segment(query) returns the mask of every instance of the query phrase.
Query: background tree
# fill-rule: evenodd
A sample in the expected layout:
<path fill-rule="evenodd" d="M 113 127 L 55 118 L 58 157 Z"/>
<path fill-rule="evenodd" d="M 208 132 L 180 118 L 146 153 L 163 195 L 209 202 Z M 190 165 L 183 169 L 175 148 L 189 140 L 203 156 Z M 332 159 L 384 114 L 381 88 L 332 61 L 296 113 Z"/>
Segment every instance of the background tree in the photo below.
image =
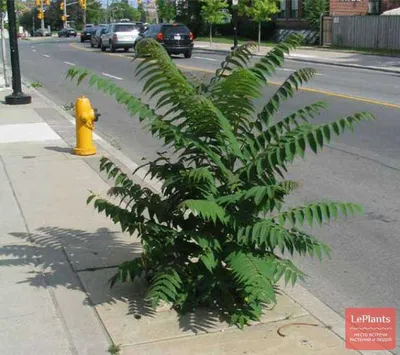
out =
<path fill-rule="evenodd" d="M 205 21 L 209 24 L 210 34 L 210 47 L 212 44 L 212 28 L 213 24 L 219 24 L 223 23 L 226 16 L 226 12 L 224 11 L 228 6 L 226 0 L 202 0 L 201 13 Z"/>
<path fill-rule="evenodd" d="M 247 16 L 254 21 L 258 22 L 258 50 L 260 50 L 261 38 L 261 21 L 267 21 L 271 20 L 272 15 L 279 12 L 279 9 L 276 1 L 272 0 L 248 0 L 246 1 L 239 1 L 240 13 Z"/>
<path fill-rule="evenodd" d="M 105 13 L 104 8 L 103 10 L 101 2 L 98 1 L 87 3 L 86 15 L 86 19 L 87 23 L 98 24 L 104 21 Z"/>
<path fill-rule="evenodd" d="M 201 0 L 178 0 L 176 10 L 177 15 L 176 16 L 176 20 L 179 22 L 185 23 L 192 31 L 196 36 L 203 32 L 204 29 L 207 30 L 202 16 L 201 15 Z"/>
<path fill-rule="evenodd" d="M 161 22 L 169 22 L 176 19 L 176 8 L 174 4 L 171 1 L 167 0 L 157 0 L 157 9 L 160 21 Z"/>
<path fill-rule="evenodd" d="M 139 10 L 132 7 L 129 4 L 125 3 L 112 3 L 109 7 L 110 15 L 111 13 L 111 18 L 114 20 L 118 20 L 123 18 L 127 18 L 131 20 L 132 21 L 139 21 L 141 17 L 141 14 Z"/>
<path fill-rule="evenodd" d="M 140 2 L 139 1 L 137 9 L 140 13 L 140 21 L 142 22 L 146 22 L 146 13 L 144 9 L 143 4 L 144 3 Z"/>
<path fill-rule="evenodd" d="M 305 0 L 304 5 L 304 13 L 305 17 L 313 30 L 320 31 L 321 25 L 321 14 L 325 15 L 329 14 L 329 0 Z"/>

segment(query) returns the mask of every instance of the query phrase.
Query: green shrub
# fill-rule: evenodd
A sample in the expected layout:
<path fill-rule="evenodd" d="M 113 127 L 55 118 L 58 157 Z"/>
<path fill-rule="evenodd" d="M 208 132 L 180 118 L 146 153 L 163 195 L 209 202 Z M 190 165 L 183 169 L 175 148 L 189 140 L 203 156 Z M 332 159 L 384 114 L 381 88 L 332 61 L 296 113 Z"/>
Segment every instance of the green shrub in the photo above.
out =
<path fill-rule="evenodd" d="M 280 104 L 294 95 L 300 85 L 309 81 L 316 72 L 312 69 L 302 69 L 292 74 L 266 103 L 260 112 L 256 111 L 254 100 L 261 97 L 271 75 L 283 65 L 284 55 L 301 43 L 301 37 L 293 35 L 251 66 L 250 57 L 256 45 L 247 43 L 229 54 L 208 84 L 191 84 L 158 43 L 150 39 L 141 41 L 137 52 L 146 58 L 136 67 L 136 76 L 145 81 L 143 93 L 157 99 L 156 107 L 152 108 L 111 81 L 78 68 L 71 68 L 67 75 L 80 81 L 88 77 L 90 85 L 113 96 L 132 115 L 147 123 L 154 137 L 162 140 L 172 153 L 159 153 L 159 158 L 147 163 L 149 176 L 162 181 L 162 195 L 133 183 L 130 178 L 106 158 L 102 159 L 100 169 L 106 171 L 116 185 L 108 193 L 120 203 L 93 195 L 89 197 L 97 211 L 104 213 L 129 234 L 137 233 L 143 246 L 142 257 L 122 263 L 110 283 L 130 281 L 137 277 L 146 276 L 149 282 L 148 297 L 155 306 L 162 300 L 170 303 L 177 311 L 184 313 L 204 305 L 217 309 L 224 318 L 241 327 L 250 321 L 259 319 L 263 304 L 276 303 L 277 282 L 282 278 L 293 285 L 303 274 L 290 259 L 295 254 L 321 258 L 330 248 L 300 228 L 305 224 L 310 225 L 361 212 L 361 207 L 352 203 L 330 202 L 313 203 L 285 209 L 285 197 L 295 189 L 298 184 L 283 177 L 289 164 L 309 150 L 316 153 L 333 138 L 360 121 L 373 119 L 369 113 L 357 113 L 327 124 L 310 124 L 311 119 L 326 107 L 322 102 L 313 103 L 286 117 L 276 120 Z"/>

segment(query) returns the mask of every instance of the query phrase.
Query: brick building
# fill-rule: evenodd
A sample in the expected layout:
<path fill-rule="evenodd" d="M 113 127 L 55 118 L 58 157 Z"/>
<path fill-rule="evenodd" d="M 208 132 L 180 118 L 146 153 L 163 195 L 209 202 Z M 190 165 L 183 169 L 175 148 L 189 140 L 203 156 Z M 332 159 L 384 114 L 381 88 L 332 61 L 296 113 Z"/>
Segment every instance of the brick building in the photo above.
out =
<path fill-rule="evenodd" d="M 280 12 L 275 16 L 277 26 L 280 28 L 307 28 L 308 26 L 307 22 L 304 18 L 303 13 L 303 0 L 280 0 L 279 2 Z"/>
<path fill-rule="evenodd" d="M 375 15 L 381 14 L 382 12 L 396 8 L 400 6 L 400 0 L 330 0 L 330 16 L 345 16 L 366 15 L 370 14 Z"/>

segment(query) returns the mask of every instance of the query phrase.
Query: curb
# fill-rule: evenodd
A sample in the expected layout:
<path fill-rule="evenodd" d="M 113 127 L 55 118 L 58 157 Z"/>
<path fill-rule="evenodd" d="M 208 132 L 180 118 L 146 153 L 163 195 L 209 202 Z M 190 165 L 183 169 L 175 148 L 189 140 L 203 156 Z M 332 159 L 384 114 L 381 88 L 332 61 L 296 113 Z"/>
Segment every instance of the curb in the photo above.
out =
<path fill-rule="evenodd" d="M 353 68 L 366 70 L 397 74 L 400 75 L 400 70 L 388 69 L 379 67 L 369 66 L 365 66 L 354 64 L 350 64 L 338 63 L 320 60 L 316 60 L 305 58 L 304 59 L 300 58 L 293 58 L 289 56 L 285 56 L 285 60 L 301 62 L 319 64 L 340 67 Z M 221 49 L 211 49 L 203 47 L 194 47 L 195 50 L 204 51 L 212 53 L 220 54 L 222 53 L 227 54 L 231 52 L 229 50 Z M 258 54 L 254 54 L 255 57 L 262 57 L 265 55 Z"/>
<path fill-rule="evenodd" d="M 344 342 L 345 340 L 345 319 L 339 314 L 316 297 L 304 287 L 298 283 L 292 288 L 287 287 L 281 282 L 282 286 L 281 291 L 298 304 L 324 325 Z M 127 168 L 132 171 L 136 169 L 139 165 L 133 161 L 123 153 L 112 146 L 96 133 L 95 140 L 100 146 L 112 156 L 121 162 Z M 74 116 L 63 110 L 44 94 L 35 88 L 29 88 L 33 91 L 50 107 L 54 109 L 67 120 L 72 123 L 76 122 Z M 137 171 L 135 175 L 139 176 L 143 182 L 153 189 L 157 193 L 161 193 L 161 182 L 158 180 L 146 178 L 147 169 L 142 168 Z M 393 353 L 387 350 L 373 351 L 368 351 L 354 350 L 354 353 L 365 355 L 392 355 Z M 26 86 L 30 84 L 23 78 L 23 85 Z M 104 330 L 108 333 L 106 328 L 102 322 Z"/>

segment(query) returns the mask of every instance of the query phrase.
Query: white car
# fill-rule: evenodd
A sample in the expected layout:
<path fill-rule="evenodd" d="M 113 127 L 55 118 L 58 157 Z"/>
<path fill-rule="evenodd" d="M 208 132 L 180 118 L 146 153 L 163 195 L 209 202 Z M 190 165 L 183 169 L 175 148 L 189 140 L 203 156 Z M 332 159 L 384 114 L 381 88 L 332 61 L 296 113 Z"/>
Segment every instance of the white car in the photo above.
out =
<path fill-rule="evenodd" d="M 101 50 L 106 52 L 107 48 L 112 52 L 115 52 L 117 49 L 122 48 L 126 51 L 133 47 L 136 40 L 143 27 L 143 23 L 139 22 L 120 22 L 118 23 L 113 23 L 109 24 L 104 34 L 101 35 L 100 46 Z"/>

